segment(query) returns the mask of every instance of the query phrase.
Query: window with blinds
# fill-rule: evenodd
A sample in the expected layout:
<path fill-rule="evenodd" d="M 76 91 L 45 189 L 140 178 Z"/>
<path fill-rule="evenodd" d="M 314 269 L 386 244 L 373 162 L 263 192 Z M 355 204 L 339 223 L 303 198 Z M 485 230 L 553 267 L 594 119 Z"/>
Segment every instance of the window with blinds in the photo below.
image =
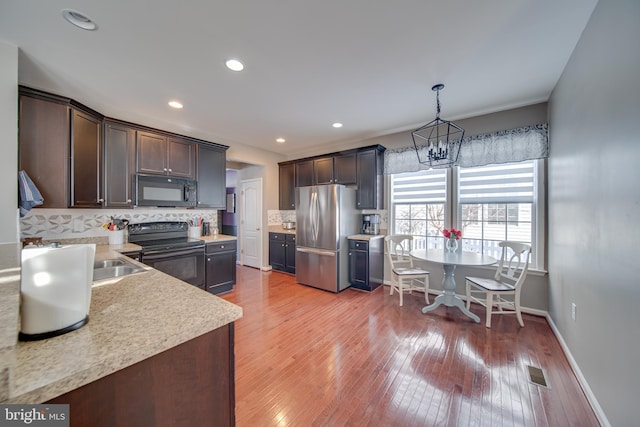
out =
<path fill-rule="evenodd" d="M 499 241 L 510 240 L 528 243 L 532 243 L 534 228 L 533 218 L 536 181 L 536 164 L 533 160 L 524 162 L 458 169 L 458 202 L 459 222 L 463 231 L 464 249 L 487 254 L 496 257 L 500 255 Z"/>
<path fill-rule="evenodd" d="M 447 200 L 447 171 L 442 169 L 391 175 L 391 195 L 393 214 L 392 230 L 394 234 L 409 234 L 414 236 L 414 249 L 422 249 L 443 247 L 442 231 L 445 223 L 445 204 Z"/>
<path fill-rule="evenodd" d="M 390 175 L 390 198 L 391 204 L 390 233 L 414 235 L 414 249 L 444 248 L 443 228 L 454 227 L 463 230 L 462 249 L 485 254 L 500 257 L 499 241 L 512 240 L 536 245 L 536 208 L 536 200 L 540 192 L 537 177 L 539 164 L 537 160 L 469 168 L 453 168 L 453 182 L 448 181 L 448 170 L 440 169 Z M 537 266 L 536 253 L 532 254 L 532 265 Z"/>

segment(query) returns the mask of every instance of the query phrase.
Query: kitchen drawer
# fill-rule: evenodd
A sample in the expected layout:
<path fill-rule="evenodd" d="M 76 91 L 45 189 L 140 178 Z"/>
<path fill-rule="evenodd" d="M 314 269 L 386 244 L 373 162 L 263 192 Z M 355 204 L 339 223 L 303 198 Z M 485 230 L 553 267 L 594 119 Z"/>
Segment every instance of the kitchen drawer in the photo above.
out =
<path fill-rule="evenodd" d="M 354 240 L 350 239 L 349 242 L 349 249 L 356 250 L 368 250 L 369 248 L 369 242 L 361 240 Z"/>
<path fill-rule="evenodd" d="M 270 232 L 269 234 L 269 238 L 270 240 L 281 241 L 285 241 L 286 239 L 287 234 L 285 233 L 280 233 Z"/>
<path fill-rule="evenodd" d="M 287 242 L 294 243 L 295 245 L 296 239 L 296 235 L 294 234 L 286 234 L 285 237 L 285 241 Z"/>
<path fill-rule="evenodd" d="M 206 246 L 206 254 L 211 254 L 221 252 L 227 252 L 231 251 L 235 252 L 237 249 L 237 241 L 224 241 L 226 242 L 208 243 Z"/>

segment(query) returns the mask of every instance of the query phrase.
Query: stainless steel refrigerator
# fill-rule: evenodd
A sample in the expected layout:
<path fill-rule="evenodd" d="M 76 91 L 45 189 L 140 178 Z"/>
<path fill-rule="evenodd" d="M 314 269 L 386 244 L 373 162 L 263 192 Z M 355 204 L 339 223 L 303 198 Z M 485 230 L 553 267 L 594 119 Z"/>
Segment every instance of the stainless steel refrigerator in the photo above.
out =
<path fill-rule="evenodd" d="M 348 277 L 348 246 L 347 235 L 356 234 L 359 228 L 359 216 L 355 206 L 355 190 L 341 185 L 318 185 L 320 186 L 300 187 L 296 188 L 296 279 L 299 283 L 333 292 L 341 291 L 349 286 Z"/>

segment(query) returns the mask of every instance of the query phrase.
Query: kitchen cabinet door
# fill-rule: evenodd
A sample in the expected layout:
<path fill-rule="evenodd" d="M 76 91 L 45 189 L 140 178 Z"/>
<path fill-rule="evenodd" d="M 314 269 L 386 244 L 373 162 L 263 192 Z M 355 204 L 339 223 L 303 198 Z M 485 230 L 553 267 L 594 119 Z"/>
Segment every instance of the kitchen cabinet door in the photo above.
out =
<path fill-rule="evenodd" d="M 369 240 L 361 240 L 349 239 L 349 267 L 348 276 L 352 287 L 363 290 L 372 291 L 381 285 L 383 281 L 384 269 L 384 239 L 381 237 Z"/>
<path fill-rule="evenodd" d="M 230 242 L 212 243 L 206 245 L 206 290 L 212 293 L 217 294 L 231 290 L 236 282 L 236 262 L 237 242 L 231 240 Z"/>
<path fill-rule="evenodd" d="M 176 138 L 167 138 L 167 174 L 174 176 L 179 176 L 193 179 L 195 176 L 196 148 L 196 144 L 192 142 Z"/>
<path fill-rule="evenodd" d="M 279 210 L 295 210 L 295 163 L 290 163 L 279 166 Z"/>
<path fill-rule="evenodd" d="M 71 207 L 101 208 L 104 203 L 102 184 L 102 118 L 94 116 L 77 109 L 72 108 L 71 163 Z"/>
<path fill-rule="evenodd" d="M 168 172 L 166 161 L 167 141 L 165 136 L 148 132 L 139 131 L 137 134 L 136 152 L 137 156 L 137 173 L 159 174 L 164 175 Z"/>
<path fill-rule="evenodd" d="M 383 157 L 384 149 L 379 146 L 357 152 L 357 181 L 358 189 L 356 192 L 356 209 L 383 209 Z"/>
<path fill-rule="evenodd" d="M 354 243 L 350 240 L 349 261 L 349 281 L 353 287 L 361 289 L 368 289 L 369 266 L 368 251 L 366 248 L 366 242 L 358 241 Z M 358 244 L 363 247 L 363 249 L 357 248 Z"/>
<path fill-rule="evenodd" d="M 127 126 L 107 121 L 104 126 L 105 144 L 104 178 L 105 184 L 105 203 L 106 207 L 115 208 L 129 208 L 133 206 L 133 178 L 135 170 L 135 130 Z"/>
<path fill-rule="evenodd" d="M 286 234 L 285 239 L 285 260 L 284 271 L 290 273 L 295 274 L 296 264 L 295 260 L 296 252 L 296 246 L 295 235 L 291 234 Z"/>
<path fill-rule="evenodd" d="M 69 127 L 70 117 L 70 107 L 66 103 L 49 100 L 25 94 L 21 87 L 19 102 L 19 170 L 25 170 L 43 196 L 44 201 L 40 208 L 68 208 L 69 202 L 69 185 L 70 131 Z"/>
<path fill-rule="evenodd" d="M 269 233 L 269 262 L 274 270 L 285 271 L 286 257 L 286 241 L 284 233 Z"/>
<path fill-rule="evenodd" d="M 314 176 L 313 185 L 317 185 L 332 184 L 334 180 L 334 168 L 333 157 L 327 157 L 313 160 L 313 170 Z"/>
<path fill-rule="evenodd" d="M 226 154 L 225 150 L 200 144 L 197 148 L 198 152 L 197 159 L 198 159 L 197 176 L 198 186 L 197 190 L 198 200 L 198 207 L 222 209 L 226 208 Z"/>
<path fill-rule="evenodd" d="M 295 169 L 296 187 L 310 186 L 314 185 L 314 174 L 313 172 L 314 164 L 313 160 L 306 160 L 308 161 L 295 162 Z"/>
<path fill-rule="evenodd" d="M 334 168 L 333 174 L 334 176 L 334 183 L 346 185 L 356 184 L 357 180 L 357 152 L 352 152 L 334 156 L 333 162 Z"/>

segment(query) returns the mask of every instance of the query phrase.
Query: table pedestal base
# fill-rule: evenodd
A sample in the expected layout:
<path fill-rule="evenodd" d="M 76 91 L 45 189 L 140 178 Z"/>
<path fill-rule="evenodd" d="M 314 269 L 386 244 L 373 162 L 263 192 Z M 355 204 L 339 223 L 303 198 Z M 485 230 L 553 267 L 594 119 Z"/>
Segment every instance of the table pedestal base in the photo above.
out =
<path fill-rule="evenodd" d="M 454 277 L 455 265 L 448 264 L 444 264 L 443 293 L 436 298 L 433 304 L 422 308 L 422 313 L 427 313 L 434 310 L 441 305 L 444 305 L 450 307 L 457 307 L 467 316 L 479 324 L 480 320 L 478 316 L 466 309 L 465 304 L 455 293 L 456 286 Z"/>

